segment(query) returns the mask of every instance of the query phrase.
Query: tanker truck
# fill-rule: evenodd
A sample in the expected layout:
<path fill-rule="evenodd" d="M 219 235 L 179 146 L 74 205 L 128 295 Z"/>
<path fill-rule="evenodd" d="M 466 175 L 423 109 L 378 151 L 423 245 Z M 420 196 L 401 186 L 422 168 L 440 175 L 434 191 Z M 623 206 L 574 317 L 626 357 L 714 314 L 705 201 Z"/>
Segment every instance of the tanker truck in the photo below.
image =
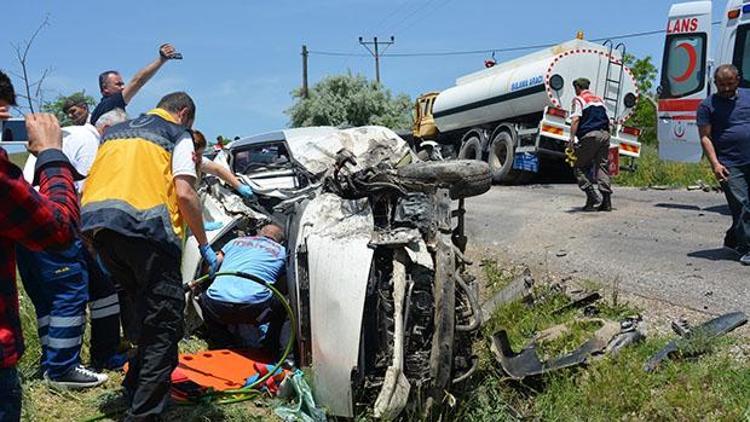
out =
<path fill-rule="evenodd" d="M 611 128 L 610 170 L 614 175 L 620 171 L 620 156 L 625 157 L 631 170 L 634 166 L 634 160 L 640 156 L 639 129 L 625 126 L 624 123 L 633 111 L 639 97 L 639 93 L 634 76 L 624 64 L 625 46 L 608 41 L 602 44 L 585 41 L 580 33 L 576 39 L 500 64 L 489 62 L 486 69 L 458 78 L 455 86 L 442 91 L 423 94 L 416 101 L 412 133 L 414 145 L 418 148 L 427 145 L 438 147 L 443 158 L 477 159 L 488 162 L 494 182 L 516 184 L 528 182 L 540 169 L 540 157 L 544 163 L 561 163 L 565 156 L 565 148 L 570 132 L 570 108 L 575 94 L 572 81 L 583 76 L 591 81 L 591 90 L 603 99 L 612 123 Z"/>

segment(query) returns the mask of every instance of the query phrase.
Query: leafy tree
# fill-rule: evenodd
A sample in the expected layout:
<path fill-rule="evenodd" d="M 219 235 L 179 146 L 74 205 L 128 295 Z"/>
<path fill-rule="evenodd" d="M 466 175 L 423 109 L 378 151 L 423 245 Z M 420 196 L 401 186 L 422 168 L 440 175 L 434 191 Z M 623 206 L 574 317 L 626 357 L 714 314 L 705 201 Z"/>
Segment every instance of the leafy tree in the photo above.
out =
<path fill-rule="evenodd" d="M 43 112 L 55 114 L 60 122 L 60 126 L 68 126 L 73 124 L 68 117 L 63 111 L 63 107 L 66 100 L 71 99 L 78 103 L 85 103 L 91 108 L 96 104 L 96 100 L 91 96 L 85 94 L 85 91 L 79 91 L 67 96 L 59 95 L 54 101 L 43 103 L 41 108 Z"/>
<path fill-rule="evenodd" d="M 393 96 L 389 90 L 375 82 L 367 80 L 364 76 L 348 74 L 335 75 L 325 78 L 310 89 L 308 98 L 304 98 L 301 88 L 293 91 L 292 95 L 297 102 L 284 112 L 290 117 L 290 127 L 319 126 L 325 125 L 338 126 L 353 126 L 380 125 L 395 129 L 408 128 L 411 124 L 411 112 L 412 103 L 409 97 L 404 94 Z"/>
<path fill-rule="evenodd" d="M 656 96 L 654 92 L 654 85 L 657 75 L 657 69 L 651 61 L 652 59 L 650 56 L 640 59 L 628 54 L 625 58 L 625 63 L 631 70 L 635 78 L 637 86 L 640 92 L 640 98 L 633 113 L 626 123 L 627 125 L 640 128 L 642 131 L 639 141 L 645 144 L 656 144 Z"/>

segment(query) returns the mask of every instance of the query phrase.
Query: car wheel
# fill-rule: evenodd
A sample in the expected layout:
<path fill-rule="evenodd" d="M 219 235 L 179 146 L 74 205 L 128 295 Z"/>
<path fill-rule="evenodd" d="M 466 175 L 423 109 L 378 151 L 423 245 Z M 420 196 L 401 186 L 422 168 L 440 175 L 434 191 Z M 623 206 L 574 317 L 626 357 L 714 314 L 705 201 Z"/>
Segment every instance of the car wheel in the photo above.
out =
<path fill-rule="evenodd" d="M 436 186 L 442 186 L 448 188 L 452 199 L 464 198 L 479 195 L 486 192 L 490 189 L 492 181 L 489 167 L 486 163 L 474 160 L 458 160 L 454 161 L 432 162 L 415 163 L 398 169 L 399 180 L 408 187 L 419 191 L 432 190 Z"/>

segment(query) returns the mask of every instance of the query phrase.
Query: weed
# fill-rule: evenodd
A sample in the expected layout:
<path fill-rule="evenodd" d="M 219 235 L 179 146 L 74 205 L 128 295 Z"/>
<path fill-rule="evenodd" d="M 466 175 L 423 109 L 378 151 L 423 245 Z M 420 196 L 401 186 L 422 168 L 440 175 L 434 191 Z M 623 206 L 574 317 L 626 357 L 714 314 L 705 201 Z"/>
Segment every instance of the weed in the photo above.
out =
<path fill-rule="evenodd" d="M 459 405 L 451 415 L 456 420 L 470 421 L 535 419 L 546 420 L 749 420 L 747 393 L 750 389 L 750 364 L 731 355 L 726 351 L 743 340 L 727 337 L 702 341 L 699 337 L 690 353 L 704 353 L 690 360 L 684 356 L 664 363 L 656 372 L 644 372 L 644 363 L 671 339 L 657 337 L 622 350 L 619 354 L 602 358 L 586 365 L 550 373 L 542 377 L 516 382 L 506 379 L 486 347 L 479 349 L 480 366 L 476 374 L 458 391 Z M 543 286 L 533 307 L 516 302 L 499 308 L 485 328 L 485 334 L 489 335 L 500 328 L 506 329 L 515 351 L 528 342 L 539 330 L 567 321 L 571 327 L 570 336 L 547 344 L 545 354 L 554 354 L 570 349 L 596 327 L 569 322 L 578 314 L 574 309 L 559 316 L 552 311 L 568 301 L 562 294 Z M 615 296 L 598 304 L 600 316 L 617 320 L 640 312 Z"/>
<path fill-rule="evenodd" d="M 641 156 L 637 161 L 637 169 L 633 172 L 623 172 L 618 176 L 614 178 L 615 183 L 622 186 L 646 187 L 653 186 L 666 186 L 674 188 L 692 185 L 702 182 L 711 185 L 716 185 L 715 177 L 706 159 L 697 164 L 661 161 L 658 156 L 658 151 L 655 146 L 642 145 Z"/>

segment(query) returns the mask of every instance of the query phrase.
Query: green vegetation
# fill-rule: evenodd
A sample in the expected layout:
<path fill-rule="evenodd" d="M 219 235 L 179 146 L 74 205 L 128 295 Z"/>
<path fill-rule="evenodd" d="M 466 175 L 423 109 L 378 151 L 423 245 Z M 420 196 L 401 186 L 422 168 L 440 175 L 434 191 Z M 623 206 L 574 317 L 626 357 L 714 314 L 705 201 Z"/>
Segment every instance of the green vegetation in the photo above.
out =
<path fill-rule="evenodd" d="M 29 154 L 28 152 L 24 152 L 20 153 L 17 153 L 9 154 L 9 160 L 22 169 L 23 169 L 24 166 Z"/>
<path fill-rule="evenodd" d="M 468 421 L 536 419 L 546 420 L 750 420 L 750 404 L 747 393 L 750 389 L 750 365 L 745 358 L 732 355 L 733 346 L 747 343 L 746 339 L 727 337 L 712 341 L 710 353 L 697 358 L 668 362 L 655 373 L 647 374 L 642 368 L 648 358 L 666 344 L 669 339 L 656 337 L 624 350 L 616 356 L 607 356 L 584 367 L 567 369 L 549 374 L 540 379 L 530 379 L 523 382 L 513 382 L 506 378 L 484 344 L 479 344 L 480 367 L 477 373 L 457 394 L 459 405 L 450 416 L 455 420 Z M 567 302 L 565 297 L 549 287 L 541 287 L 536 296 L 542 298 L 532 307 L 519 303 L 513 303 L 499 309 L 485 329 L 486 337 L 501 327 L 507 330 L 516 352 L 539 331 L 562 322 L 571 321 L 580 311 L 571 310 L 562 315 L 555 315 L 551 312 Z M 627 304 L 617 303 L 614 295 L 599 306 L 600 315 L 616 320 L 639 312 Z M 558 344 L 556 348 L 567 350 L 575 343 L 581 341 L 592 327 L 580 327 L 571 331 L 582 338 L 569 340 L 568 344 Z M 497 283 L 498 268 L 484 264 L 489 284 Z"/>
<path fill-rule="evenodd" d="M 677 188 L 701 184 L 712 186 L 718 185 L 709 164 L 705 159 L 696 164 L 663 161 L 659 159 L 656 147 L 649 145 L 643 145 L 641 156 L 636 162 L 637 167 L 634 172 L 623 171 L 614 180 L 616 184 L 623 186 L 643 187 L 662 186 Z"/>
<path fill-rule="evenodd" d="M 19 276 L 20 300 L 20 312 L 26 347 L 25 353 L 19 365 L 19 371 L 22 377 L 24 391 L 22 420 L 43 422 L 74 421 L 81 421 L 107 414 L 112 415 L 101 420 L 110 421 L 119 419 L 125 406 L 120 387 L 123 377 L 122 372 L 108 371 L 109 380 L 101 387 L 79 391 L 53 389 L 46 385 L 39 370 L 39 359 L 41 350 L 36 332 L 36 317 L 33 306 L 20 285 Z M 223 421 L 240 422 L 278 420 L 273 414 L 270 400 L 259 399 L 243 402 L 228 404 L 205 403 L 198 406 L 182 406 L 174 407 L 164 416 L 165 420 L 196 421 Z M 181 340 L 180 351 L 186 353 L 205 350 L 206 342 L 193 338 Z M 89 358 L 89 331 L 86 331 L 82 353 L 82 358 L 85 364 Z"/>
<path fill-rule="evenodd" d="M 618 356 L 607 356 L 584 367 L 562 370 L 538 379 L 516 382 L 507 379 L 490 353 L 485 339 L 475 343 L 480 365 L 477 373 L 456 391 L 457 404 L 450 412 L 448 420 L 473 421 L 534 419 L 551 420 L 750 420 L 750 404 L 747 393 L 750 389 L 750 364 L 747 359 L 732 354 L 733 347 L 744 344 L 742 339 L 725 337 L 700 347 L 708 347 L 712 351 L 700 357 L 666 363 L 658 372 L 648 374 L 643 371 L 644 362 L 670 339 L 656 337 L 622 351 Z M 21 316 L 28 348 L 20 366 L 24 382 L 24 420 L 44 421 L 83 420 L 124 408 L 119 386 L 123 375 L 109 371 L 110 379 L 103 387 L 79 392 L 53 390 L 45 385 L 38 373 L 39 350 L 33 307 L 21 291 Z M 560 323 L 569 323 L 571 329 L 568 334 L 545 345 L 542 353 L 549 355 L 567 352 L 579 346 L 598 326 L 574 321 L 581 311 L 573 309 L 557 315 L 554 311 L 569 302 L 556 288 L 542 285 L 534 292 L 537 299 L 533 307 L 516 301 L 499 309 L 483 330 L 486 338 L 501 327 L 508 331 L 513 347 L 516 352 L 540 331 Z M 259 399 L 246 402 L 223 405 L 209 403 L 193 407 L 176 407 L 165 416 L 165 420 L 200 421 L 243 421 L 276 420 L 272 413 L 270 400 Z M 600 316 L 618 320 L 641 311 L 618 300 L 614 293 L 598 305 Z M 488 290 L 497 291 L 508 284 L 514 274 L 491 261 L 483 261 Z M 206 345 L 198 339 L 186 339 L 179 344 L 181 351 L 202 350 Z M 84 346 L 84 361 L 88 360 L 88 348 Z M 360 416 L 357 420 L 369 420 L 368 414 Z"/>
<path fill-rule="evenodd" d="M 296 102 L 285 112 L 290 118 L 290 127 L 323 126 L 353 127 L 371 125 L 379 125 L 396 129 L 410 128 L 412 123 L 410 111 L 412 107 L 411 99 L 405 93 L 393 96 L 389 90 L 376 82 L 367 80 L 363 75 L 346 74 L 329 76 L 310 88 L 308 98 L 304 98 L 300 88 L 291 93 Z"/>

